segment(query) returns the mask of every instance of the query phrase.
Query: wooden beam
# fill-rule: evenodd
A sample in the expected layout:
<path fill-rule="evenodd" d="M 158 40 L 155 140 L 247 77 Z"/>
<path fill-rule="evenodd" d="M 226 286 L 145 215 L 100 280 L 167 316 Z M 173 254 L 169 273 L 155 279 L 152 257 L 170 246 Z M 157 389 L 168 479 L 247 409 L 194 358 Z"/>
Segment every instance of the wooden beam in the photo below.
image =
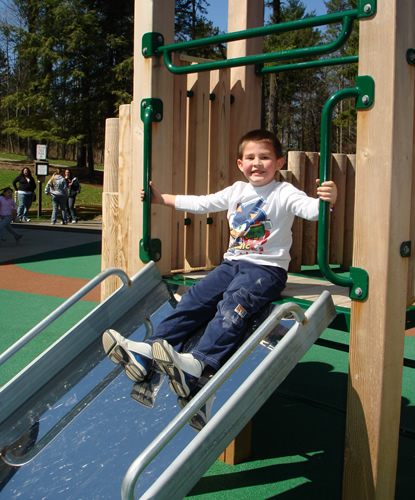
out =
<path fill-rule="evenodd" d="M 142 205 L 140 199 L 140 191 L 143 185 L 143 137 L 144 129 L 141 117 L 141 99 L 154 98 L 160 99 L 163 103 L 163 117 L 161 121 L 153 124 L 152 129 L 152 180 L 162 192 L 172 193 L 173 152 L 173 74 L 167 70 L 161 57 L 143 58 L 142 53 L 142 37 L 145 32 L 157 32 L 163 35 L 165 44 L 174 43 L 174 0 L 135 0 L 134 63 L 134 88 L 133 92 L 131 132 L 132 136 L 132 176 L 130 180 L 132 203 L 132 237 L 129 242 L 130 248 L 129 254 L 132 261 L 130 267 L 136 272 L 144 266 L 139 257 L 139 242 L 142 236 Z M 158 205 L 151 205 L 151 238 L 162 240 L 162 257 L 157 266 L 161 274 L 171 271 L 171 252 L 172 210 Z"/>
<path fill-rule="evenodd" d="M 230 183 L 244 179 L 236 165 L 236 147 L 240 137 L 251 130 L 261 127 L 261 109 L 262 79 L 254 74 L 254 66 L 244 66 L 231 69 L 231 91 L 234 101 L 231 107 L 229 172 Z M 263 26 L 264 18 L 264 0 L 228 0 L 228 32 L 238 31 Z M 227 59 L 262 53 L 262 37 L 250 39 L 229 43 L 227 49 Z"/>
<path fill-rule="evenodd" d="M 364 269 L 369 273 L 369 296 L 364 302 L 353 301 L 351 311 L 350 360 L 343 493 L 343 499 L 394 499 L 396 476 L 401 396 L 405 318 L 408 278 L 408 260 L 400 255 L 400 244 L 410 239 L 410 213 L 412 200 L 414 119 L 414 89 L 415 67 L 408 64 L 405 51 L 415 46 L 415 2 L 404 0 L 386 0 L 377 3 L 377 14 L 371 18 L 360 22 L 359 75 L 371 75 L 375 82 L 375 100 L 370 109 L 358 112 L 358 123 L 354 252 L 353 265 Z"/>

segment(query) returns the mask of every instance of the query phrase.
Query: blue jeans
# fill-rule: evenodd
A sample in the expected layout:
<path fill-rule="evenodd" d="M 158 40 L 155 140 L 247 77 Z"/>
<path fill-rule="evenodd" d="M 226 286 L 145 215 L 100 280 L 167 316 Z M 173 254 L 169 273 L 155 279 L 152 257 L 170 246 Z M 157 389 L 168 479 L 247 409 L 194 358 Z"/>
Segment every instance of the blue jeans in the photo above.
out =
<path fill-rule="evenodd" d="M 199 343 L 193 352 L 194 357 L 218 370 L 221 365 L 232 352 L 243 336 L 248 325 L 249 319 L 263 307 L 273 301 L 278 299 L 286 284 L 287 274 L 285 270 L 279 267 L 258 265 L 242 260 L 223 261 L 224 262 L 205 277 L 190 288 L 188 292 L 184 295 L 174 311 L 159 324 L 154 334 L 148 341 L 152 343 L 155 339 L 166 339 L 176 350 L 180 351 L 185 341 L 193 335 L 204 323 L 209 322 Z"/>
<path fill-rule="evenodd" d="M 12 219 L 12 215 L 1 216 L 0 214 L 0 238 L 2 241 L 3 237 L 3 231 L 6 230 L 12 234 L 16 240 L 22 235 L 14 229 L 11 225 Z"/>
<path fill-rule="evenodd" d="M 66 214 L 66 219 L 69 221 L 72 217 L 72 220 L 76 222 L 77 220 L 77 216 L 76 211 L 74 207 L 76 198 L 76 196 L 72 196 L 74 197 L 68 197 L 67 201 Z"/>
<path fill-rule="evenodd" d="M 32 204 L 33 198 L 33 193 L 31 192 L 26 193 L 20 192 L 18 192 L 18 199 L 19 205 L 18 210 L 18 214 L 17 214 L 20 219 L 27 217 L 28 212 Z"/>
<path fill-rule="evenodd" d="M 59 207 L 61 211 L 62 222 L 66 222 L 66 200 L 67 200 L 66 196 L 57 196 L 53 195 L 52 198 L 52 206 L 53 208 L 52 213 L 52 217 L 51 219 L 52 223 L 55 223 L 57 218 L 57 213 Z"/>

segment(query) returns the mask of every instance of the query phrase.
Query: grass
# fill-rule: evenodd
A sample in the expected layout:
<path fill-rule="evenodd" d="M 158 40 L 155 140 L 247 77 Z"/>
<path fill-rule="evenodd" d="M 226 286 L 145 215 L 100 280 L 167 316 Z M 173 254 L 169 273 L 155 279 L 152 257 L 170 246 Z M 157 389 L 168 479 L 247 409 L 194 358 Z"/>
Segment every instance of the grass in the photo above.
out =
<path fill-rule="evenodd" d="M 77 196 L 75 206 L 79 219 L 84 220 L 93 220 L 100 216 L 102 212 L 102 181 L 96 180 L 93 183 L 89 182 L 87 169 L 73 169 L 76 176 L 80 179 L 81 187 L 81 193 Z M 37 201 L 33 203 L 29 213 L 29 217 L 34 220 L 50 220 L 52 209 L 51 197 L 44 194 L 46 182 L 41 185 L 41 194 L 39 189 L 40 184 L 36 191 Z M 0 169 L 0 189 L 8 186 L 13 187 L 12 181 L 20 174 L 20 167 L 16 170 Z M 38 217 L 39 196 L 41 195 L 41 206 L 42 208 L 40 217 Z M 7 155 L 8 159 L 11 159 L 10 156 L 19 156 L 17 155 Z M 5 158 L 4 152 L 0 157 Z M 82 171 L 86 171 L 83 176 Z M 20 160 L 21 158 L 12 158 Z M 72 165 L 68 165 L 70 166 L 72 170 Z M 80 171 L 81 175 L 77 173 Z"/>

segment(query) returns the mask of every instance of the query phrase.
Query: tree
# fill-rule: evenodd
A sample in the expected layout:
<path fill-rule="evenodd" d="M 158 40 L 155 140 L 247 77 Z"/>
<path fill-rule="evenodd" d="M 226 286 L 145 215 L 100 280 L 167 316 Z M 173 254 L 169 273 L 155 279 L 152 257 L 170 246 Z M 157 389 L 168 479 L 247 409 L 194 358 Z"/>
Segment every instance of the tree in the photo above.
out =
<path fill-rule="evenodd" d="M 310 70 L 292 70 L 269 75 L 264 78 L 266 120 L 267 128 L 279 136 L 285 149 L 319 150 L 319 133 L 320 123 L 318 119 L 327 94 L 326 87 L 324 83 L 324 70 L 318 69 Z M 265 39 L 265 52 L 281 52 L 297 48 L 317 45 L 321 40 L 321 33 L 318 29 L 308 28 L 270 36 Z M 271 21 L 285 22 L 303 19 L 314 15 L 314 13 L 307 14 L 305 6 L 300 0 L 289 0 L 284 4 L 276 1 L 272 2 L 273 12 Z M 299 58 L 292 62 L 300 62 Z"/>
<path fill-rule="evenodd" d="M 208 21 L 204 15 L 208 13 L 206 8 L 210 5 L 206 0 L 176 0 L 175 5 L 175 42 L 181 42 L 220 35 L 219 28 L 213 26 L 212 21 Z M 222 43 L 218 47 L 205 47 L 189 51 L 189 55 L 197 57 L 216 59 L 223 59 L 226 55 L 226 50 Z"/>
<path fill-rule="evenodd" d="M 355 150 L 356 138 L 356 112 L 354 100 L 347 100 L 340 103 L 333 120 L 333 150 L 340 153 L 353 153 Z M 354 86 L 354 82 L 358 72 L 357 64 L 351 64 L 333 68 L 328 73 L 328 81 L 332 92 L 348 87 Z M 355 20 L 352 34 L 345 45 L 335 53 L 335 56 L 342 57 L 358 54 L 358 22 Z M 328 13 L 341 12 L 348 10 L 357 8 L 357 0 L 330 0 L 325 2 Z M 341 29 L 340 25 L 332 25 L 326 30 L 325 39 L 329 42 L 337 38 Z"/>

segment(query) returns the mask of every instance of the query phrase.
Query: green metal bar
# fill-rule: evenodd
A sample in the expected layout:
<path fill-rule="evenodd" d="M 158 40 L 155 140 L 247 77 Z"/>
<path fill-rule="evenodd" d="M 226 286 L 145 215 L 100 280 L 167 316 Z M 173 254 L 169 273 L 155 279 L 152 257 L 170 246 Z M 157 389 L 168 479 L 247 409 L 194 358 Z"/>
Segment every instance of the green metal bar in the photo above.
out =
<path fill-rule="evenodd" d="M 288 64 L 272 66 L 264 67 L 261 66 L 256 68 L 256 72 L 258 75 L 263 74 L 275 73 L 279 72 L 296 70 L 300 70 L 319 67 L 323 67 L 348 64 L 357 63 L 360 57 L 356 55 L 352 56 L 338 57 L 330 59 L 323 59 L 312 61 L 307 61 Z"/>
<path fill-rule="evenodd" d="M 309 18 L 290 22 L 220 35 L 204 39 L 193 40 L 181 43 L 161 46 L 157 47 L 156 53 L 150 54 L 146 47 L 142 47 L 144 56 L 163 54 L 165 64 L 168 70 L 175 74 L 186 74 L 254 64 L 258 64 L 298 58 L 319 56 L 331 53 L 344 46 L 351 33 L 353 21 L 358 17 L 358 9 L 348 11 Z M 343 23 L 342 30 L 337 39 L 329 43 L 313 47 L 308 47 L 277 52 L 216 61 L 194 65 L 177 67 L 172 62 L 172 53 L 196 48 L 272 34 L 336 23 L 341 21 Z"/>
<path fill-rule="evenodd" d="M 370 106 L 373 101 L 373 89 L 374 85 L 372 77 L 364 76 L 356 78 L 356 87 L 340 90 L 330 97 L 323 108 L 321 123 L 320 166 L 320 183 L 330 180 L 331 146 L 331 129 L 333 112 L 336 106 L 341 100 L 349 98 L 355 98 L 357 102 L 356 107 L 361 108 Z M 350 288 L 350 297 L 357 300 L 362 300 L 367 297 L 368 287 L 368 277 L 365 270 L 357 268 L 351 268 L 349 277 L 340 276 L 333 272 L 329 265 L 329 248 L 328 244 L 329 238 L 329 216 L 330 206 L 329 202 L 320 201 L 319 223 L 318 230 L 318 249 L 317 251 L 318 261 L 321 271 L 326 278 L 334 284 Z"/>
<path fill-rule="evenodd" d="M 150 260 L 157 261 L 161 259 L 161 242 L 157 239 L 151 239 L 151 191 L 149 183 L 151 179 L 152 149 L 152 125 L 153 121 L 160 121 L 162 118 L 162 104 L 160 100 L 156 99 L 144 99 L 141 104 L 141 116 L 144 126 L 143 163 L 143 187 L 144 191 L 143 210 L 143 237 L 140 241 L 140 259 L 147 264 Z"/>

